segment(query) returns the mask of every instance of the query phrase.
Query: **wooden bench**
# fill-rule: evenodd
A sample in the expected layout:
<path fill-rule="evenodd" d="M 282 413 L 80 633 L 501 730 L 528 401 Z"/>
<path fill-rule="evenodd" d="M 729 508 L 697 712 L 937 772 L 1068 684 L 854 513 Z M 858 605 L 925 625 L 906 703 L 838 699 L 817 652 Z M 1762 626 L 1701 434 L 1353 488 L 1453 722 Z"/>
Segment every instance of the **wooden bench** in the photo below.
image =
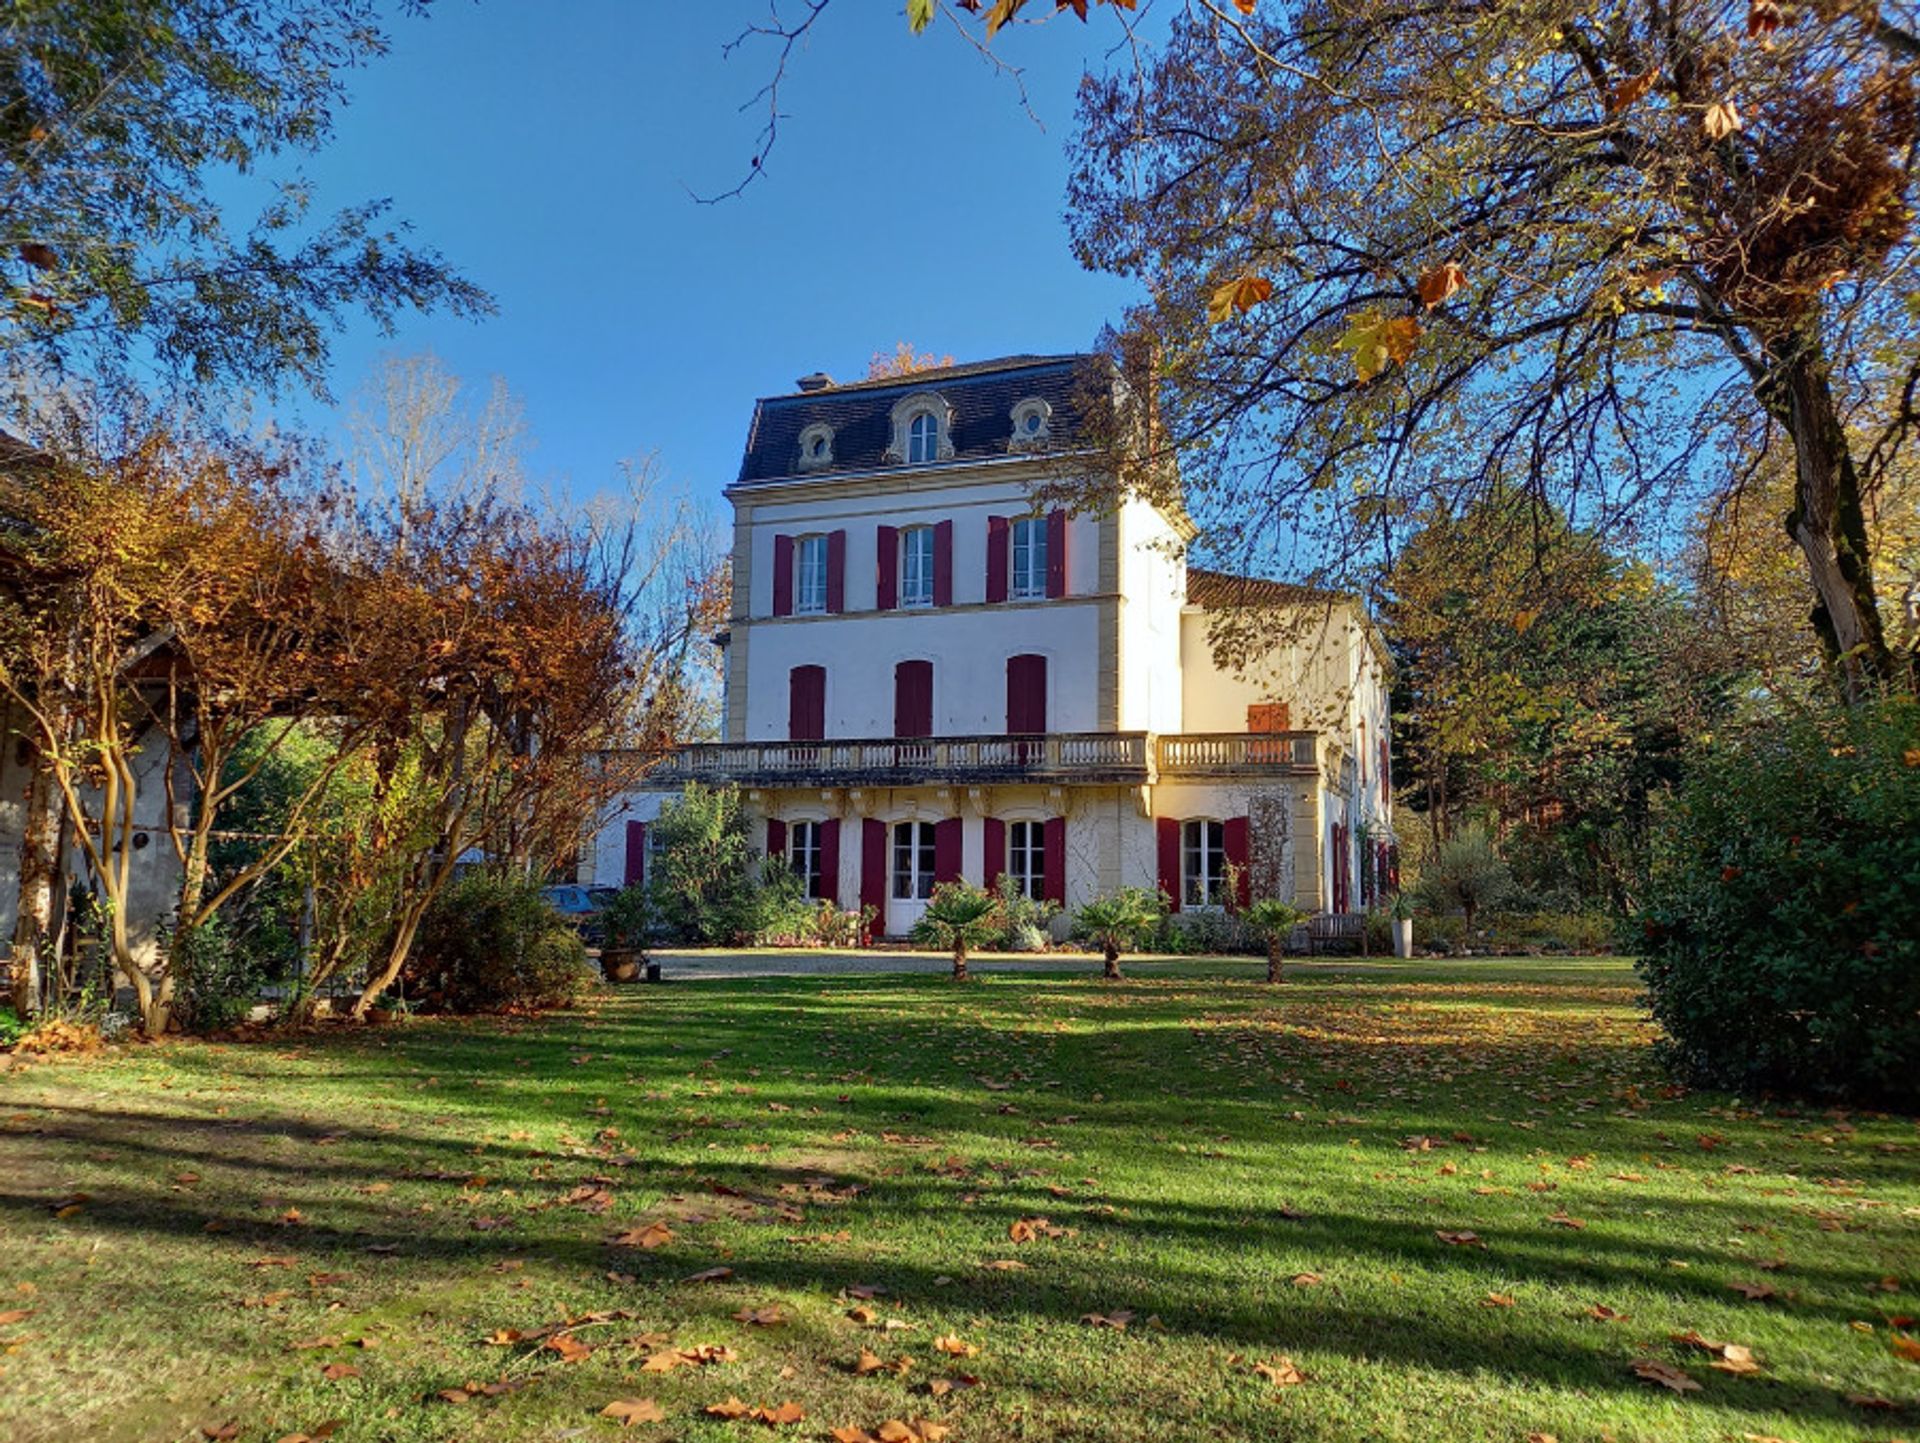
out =
<path fill-rule="evenodd" d="M 1324 947 L 1332 945 L 1351 945 L 1363 956 L 1368 955 L 1367 916 L 1363 913 L 1322 913 L 1309 918 L 1306 924 L 1308 956 L 1314 956 Z"/>

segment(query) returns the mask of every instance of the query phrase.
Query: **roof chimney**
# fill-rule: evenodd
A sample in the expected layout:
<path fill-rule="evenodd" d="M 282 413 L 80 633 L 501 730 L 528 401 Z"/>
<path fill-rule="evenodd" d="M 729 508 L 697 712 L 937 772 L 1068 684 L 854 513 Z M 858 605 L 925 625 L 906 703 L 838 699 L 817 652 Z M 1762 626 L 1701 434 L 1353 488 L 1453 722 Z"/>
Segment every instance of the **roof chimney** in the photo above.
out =
<path fill-rule="evenodd" d="M 801 393 L 815 393 L 831 388 L 834 384 L 833 378 L 825 372 L 814 372 L 799 379 L 796 384 Z"/>

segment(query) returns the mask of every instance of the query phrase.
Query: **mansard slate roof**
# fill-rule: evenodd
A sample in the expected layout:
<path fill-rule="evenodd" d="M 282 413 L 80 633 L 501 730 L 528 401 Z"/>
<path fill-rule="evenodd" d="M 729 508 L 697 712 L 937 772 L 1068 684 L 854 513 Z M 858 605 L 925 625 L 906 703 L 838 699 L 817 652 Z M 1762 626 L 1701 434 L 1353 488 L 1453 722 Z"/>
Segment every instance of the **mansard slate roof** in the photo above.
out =
<path fill-rule="evenodd" d="M 1011 455 L 1012 410 L 1019 401 L 1037 397 L 1049 403 L 1051 446 L 1073 437 L 1081 415 L 1076 399 L 1082 368 L 1101 361 L 1085 354 L 1048 356 L 1023 355 L 923 371 L 905 377 L 837 384 L 818 390 L 763 398 L 758 400 L 738 479 L 743 484 L 805 475 L 810 478 L 903 465 L 884 455 L 892 440 L 891 410 L 905 396 L 924 391 L 936 393 L 951 409 L 952 463 Z M 819 422 L 833 427 L 832 464 L 801 472 L 798 462 L 801 433 Z"/>

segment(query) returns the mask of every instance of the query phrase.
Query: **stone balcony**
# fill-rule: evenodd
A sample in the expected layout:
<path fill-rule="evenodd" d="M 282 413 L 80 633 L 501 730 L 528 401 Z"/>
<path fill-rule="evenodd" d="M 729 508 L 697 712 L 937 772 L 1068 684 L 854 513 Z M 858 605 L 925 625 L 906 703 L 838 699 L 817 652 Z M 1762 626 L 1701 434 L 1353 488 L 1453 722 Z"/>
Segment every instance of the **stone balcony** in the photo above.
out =
<path fill-rule="evenodd" d="M 678 749 L 646 776 L 649 788 L 677 788 L 690 781 L 760 788 L 799 787 L 892 787 L 933 784 L 1151 784 L 1163 780 L 1271 779 L 1319 775 L 1321 738 L 1313 732 L 1166 734 L 1139 732 L 1095 732 L 1021 736 L 997 735 L 927 738 L 694 744 Z"/>

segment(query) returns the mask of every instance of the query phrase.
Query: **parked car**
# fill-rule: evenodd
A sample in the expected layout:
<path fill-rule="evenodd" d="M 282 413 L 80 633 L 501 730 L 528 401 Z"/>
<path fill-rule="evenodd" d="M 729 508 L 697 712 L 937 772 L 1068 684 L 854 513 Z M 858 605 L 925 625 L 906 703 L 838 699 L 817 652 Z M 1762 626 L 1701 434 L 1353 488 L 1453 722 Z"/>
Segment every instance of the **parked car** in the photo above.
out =
<path fill-rule="evenodd" d="M 599 915 L 603 902 L 599 895 L 612 889 L 592 887 L 582 884 L 552 884 L 541 889 L 541 897 L 564 918 L 579 930 L 584 940 L 591 944 L 598 944 L 602 934 Z"/>

